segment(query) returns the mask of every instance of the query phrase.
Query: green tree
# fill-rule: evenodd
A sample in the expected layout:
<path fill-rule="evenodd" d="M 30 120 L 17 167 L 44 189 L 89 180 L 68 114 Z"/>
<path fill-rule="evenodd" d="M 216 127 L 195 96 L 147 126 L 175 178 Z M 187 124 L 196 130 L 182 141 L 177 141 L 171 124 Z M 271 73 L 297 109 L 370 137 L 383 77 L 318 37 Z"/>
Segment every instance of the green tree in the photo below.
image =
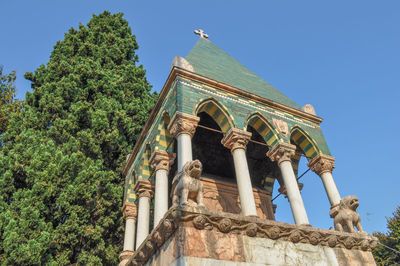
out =
<path fill-rule="evenodd" d="M 42 65 L 32 73 L 26 73 L 24 77 L 32 82 L 33 92 L 26 95 L 26 102 L 20 116 L 13 117 L 3 138 L 3 152 L 0 156 L 0 261 L 2 265 L 64 265 L 76 263 L 80 265 L 116 265 L 122 246 L 123 219 L 120 211 L 123 193 L 123 180 L 121 172 L 127 155 L 132 149 L 158 95 L 150 93 L 151 87 L 145 77 L 145 69 L 137 64 L 138 58 L 135 52 L 138 45 L 126 20 L 119 14 L 104 13 L 93 16 L 87 26 L 79 25 L 79 30 L 71 28 L 63 40 L 57 42 L 46 66 Z"/>
<path fill-rule="evenodd" d="M 394 213 L 392 217 L 387 218 L 387 223 L 388 233 L 374 233 L 374 236 L 377 237 L 379 242 L 386 246 L 386 247 L 378 244 L 376 248 L 373 251 L 374 258 L 378 265 L 400 265 L 400 206 L 398 206 Z"/>
<path fill-rule="evenodd" d="M 14 70 L 9 74 L 4 74 L 2 65 L 0 67 L 0 135 L 6 131 L 9 119 L 11 114 L 19 111 L 21 107 L 21 102 L 15 99 L 15 84 L 16 74 Z"/>

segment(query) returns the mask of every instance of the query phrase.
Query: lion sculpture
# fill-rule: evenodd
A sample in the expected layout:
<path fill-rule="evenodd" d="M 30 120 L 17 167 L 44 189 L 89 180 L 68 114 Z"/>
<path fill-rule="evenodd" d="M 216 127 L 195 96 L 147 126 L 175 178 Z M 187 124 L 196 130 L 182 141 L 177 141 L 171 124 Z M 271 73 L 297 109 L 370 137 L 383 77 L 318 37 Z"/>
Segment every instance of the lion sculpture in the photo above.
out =
<path fill-rule="evenodd" d="M 181 172 L 178 173 L 174 178 L 172 182 L 172 187 L 171 192 L 173 199 L 172 201 L 173 207 L 180 205 L 185 205 L 193 203 L 197 203 L 197 206 L 204 207 L 203 200 L 203 185 L 200 180 L 200 176 L 202 171 L 202 163 L 198 160 L 186 162 Z"/>
<path fill-rule="evenodd" d="M 338 208 L 337 213 L 334 218 L 334 225 L 336 230 L 342 232 L 347 232 L 354 233 L 357 231 L 354 229 L 354 225 L 357 228 L 359 233 L 363 233 L 364 232 L 361 225 L 361 220 L 360 216 L 356 211 L 359 205 L 359 199 L 355 196 L 345 196 L 340 202 Z"/>

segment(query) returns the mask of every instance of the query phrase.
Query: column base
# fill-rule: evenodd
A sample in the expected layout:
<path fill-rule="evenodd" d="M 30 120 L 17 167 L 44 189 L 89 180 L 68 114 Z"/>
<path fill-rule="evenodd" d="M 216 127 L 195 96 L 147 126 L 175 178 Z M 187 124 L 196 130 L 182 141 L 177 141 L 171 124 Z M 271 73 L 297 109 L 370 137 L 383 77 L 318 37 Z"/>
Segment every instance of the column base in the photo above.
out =
<path fill-rule="evenodd" d="M 134 251 L 130 250 L 125 250 L 121 252 L 119 256 L 119 260 L 120 260 L 119 266 L 125 266 L 127 263 L 129 259 L 134 253 Z"/>

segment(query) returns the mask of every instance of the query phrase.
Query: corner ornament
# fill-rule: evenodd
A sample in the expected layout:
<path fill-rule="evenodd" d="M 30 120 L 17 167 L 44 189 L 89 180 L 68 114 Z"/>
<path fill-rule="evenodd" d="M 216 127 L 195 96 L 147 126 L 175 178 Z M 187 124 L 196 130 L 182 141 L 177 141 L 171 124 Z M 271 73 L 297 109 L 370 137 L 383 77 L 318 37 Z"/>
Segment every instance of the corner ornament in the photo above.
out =
<path fill-rule="evenodd" d="M 362 228 L 361 224 L 361 220 L 360 216 L 356 211 L 359 205 L 359 199 L 355 196 L 345 196 L 340 202 L 340 204 L 336 207 L 336 211 L 331 209 L 331 216 L 334 216 L 334 225 L 336 231 L 343 232 L 356 233 L 355 226 L 359 233 L 365 233 Z"/>

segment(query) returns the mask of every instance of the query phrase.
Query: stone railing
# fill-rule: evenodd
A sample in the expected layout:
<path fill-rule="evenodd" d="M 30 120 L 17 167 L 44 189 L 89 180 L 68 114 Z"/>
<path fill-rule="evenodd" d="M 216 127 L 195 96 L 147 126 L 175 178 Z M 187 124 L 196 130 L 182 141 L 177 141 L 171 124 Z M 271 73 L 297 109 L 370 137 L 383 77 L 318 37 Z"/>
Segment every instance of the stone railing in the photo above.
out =
<path fill-rule="evenodd" d="M 276 240 L 289 241 L 295 243 L 303 243 L 315 245 L 327 246 L 333 248 L 342 248 L 369 251 L 376 246 L 376 238 L 367 234 L 339 232 L 338 231 L 314 228 L 310 226 L 301 226 L 262 219 L 255 217 L 246 217 L 234 214 L 208 211 L 202 208 L 192 207 L 176 207 L 169 210 L 165 215 L 158 225 L 138 248 L 129 259 L 127 265 L 144 265 L 148 260 L 166 241 L 175 232 L 178 227 L 193 227 L 199 230 L 217 230 L 222 233 L 227 234 L 242 234 L 249 237 L 266 238 Z"/>

